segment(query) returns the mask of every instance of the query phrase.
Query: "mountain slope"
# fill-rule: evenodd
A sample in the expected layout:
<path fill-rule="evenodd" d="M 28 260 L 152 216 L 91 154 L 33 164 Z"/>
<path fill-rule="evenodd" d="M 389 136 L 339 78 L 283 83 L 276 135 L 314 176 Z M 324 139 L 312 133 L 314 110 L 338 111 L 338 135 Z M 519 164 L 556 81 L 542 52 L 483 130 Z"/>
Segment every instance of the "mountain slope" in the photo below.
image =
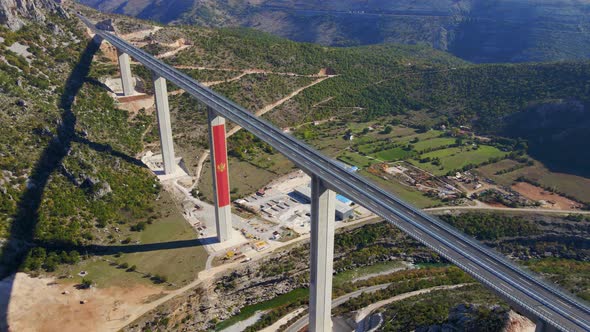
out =
<path fill-rule="evenodd" d="M 242 26 L 251 27 L 297 41 L 314 42 L 326 45 L 344 46 L 394 42 L 410 44 L 424 43 L 442 50 L 447 50 L 464 59 L 474 62 L 512 62 L 570 60 L 590 57 L 590 21 L 586 19 L 590 13 L 589 1 L 567 0 L 550 1 L 512 0 L 489 0 L 394 1 L 370 1 L 348 0 L 344 1 L 280 0 L 237 1 L 185 0 L 160 1 L 152 0 L 81 0 L 81 2 L 104 11 L 169 22 L 186 23 L 210 26 Z"/>
<path fill-rule="evenodd" d="M 120 242 L 105 229 L 112 224 L 124 225 L 154 216 L 155 199 L 160 190 L 152 174 L 133 156 L 141 150 L 142 126 L 147 122 L 141 118 L 130 119 L 127 112 L 117 108 L 98 79 L 101 75 L 101 60 L 93 61 L 94 54 L 100 54 L 98 45 L 89 39 L 79 21 L 53 2 L 33 1 L 12 3 L 6 0 L 1 3 L 20 24 L 0 26 L 1 45 L 0 50 L 0 102 L 3 106 L 0 115 L 0 192 L 0 237 L 2 241 L 0 276 L 16 267 L 34 270 L 42 267 L 48 270 L 55 270 L 56 264 L 68 262 L 68 253 L 84 250 L 93 251 L 92 246 Z M 63 256 L 56 255 L 61 249 L 65 251 Z"/>
<path fill-rule="evenodd" d="M 294 127 L 304 123 L 336 117 L 350 116 L 350 111 L 354 110 L 355 121 L 381 119 L 384 123 L 394 117 L 411 126 L 429 128 L 444 124 L 454 126 L 468 125 L 480 133 L 530 139 L 531 152 L 542 161 L 550 163 L 553 169 L 587 175 L 589 157 L 587 153 L 588 140 L 578 139 L 584 137 L 583 121 L 567 130 L 567 135 L 560 134 L 567 125 L 568 118 L 557 115 L 551 117 L 551 124 L 536 138 L 532 132 L 518 129 L 522 123 L 526 124 L 528 112 L 546 108 L 545 113 L 554 114 L 555 104 L 576 105 L 571 110 L 576 120 L 590 118 L 590 65 L 589 61 L 521 64 L 469 64 L 445 53 L 434 50 L 426 46 L 380 45 L 344 48 L 330 48 L 312 44 L 301 44 L 247 29 L 203 29 L 183 26 L 175 29 L 192 46 L 167 59 L 172 65 L 214 68 L 233 68 L 237 70 L 256 68 L 270 71 L 314 74 L 323 68 L 329 68 L 336 76 L 307 89 L 264 116 L 281 127 Z M 243 105 L 248 105 L 250 98 L 266 90 L 261 86 L 254 89 L 250 87 L 223 89 L 223 85 L 212 87 Z M 542 142 L 552 142 L 553 147 L 561 145 L 560 154 L 555 154 L 553 148 L 544 150 Z M 193 114 L 190 104 L 186 101 L 186 114 Z M 574 164 L 567 161 L 575 157 L 580 161 Z"/>

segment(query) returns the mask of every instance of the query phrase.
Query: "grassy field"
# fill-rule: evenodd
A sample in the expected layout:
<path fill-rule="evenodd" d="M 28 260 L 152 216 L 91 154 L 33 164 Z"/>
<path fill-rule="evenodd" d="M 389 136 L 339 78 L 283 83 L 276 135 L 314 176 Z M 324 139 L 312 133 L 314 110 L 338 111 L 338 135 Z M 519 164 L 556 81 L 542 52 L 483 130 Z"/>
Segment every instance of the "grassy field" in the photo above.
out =
<path fill-rule="evenodd" d="M 199 246 L 191 246 L 191 247 L 143 252 L 139 253 L 132 253 L 124 255 L 119 260 L 122 262 L 126 262 L 130 265 L 136 265 L 139 270 L 153 274 L 163 275 L 167 277 L 169 282 L 179 286 L 185 285 L 196 279 L 198 272 L 204 269 L 207 258 L 207 254 L 203 247 Z M 182 217 L 179 213 L 174 213 L 169 216 L 147 227 L 145 231 L 141 232 L 140 240 L 142 244 L 158 243 L 172 241 L 192 240 L 198 238 L 195 232 L 192 228 Z"/>
<path fill-rule="evenodd" d="M 394 161 L 401 160 L 407 158 L 412 155 L 412 151 L 408 151 L 398 147 L 396 148 L 389 149 L 375 153 L 375 157 L 383 161 Z"/>
<path fill-rule="evenodd" d="M 351 142 L 346 140 L 339 136 L 333 136 L 329 136 L 321 139 L 321 140 L 313 142 L 313 147 L 321 151 L 325 154 L 331 157 L 336 158 L 348 148 L 351 144 Z"/>
<path fill-rule="evenodd" d="M 436 148 L 454 143 L 456 139 L 449 137 L 438 137 L 444 132 L 436 130 L 432 130 L 422 133 L 417 133 L 415 129 L 399 126 L 395 126 L 390 134 L 381 134 L 373 132 L 365 135 L 359 136 L 353 141 L 359 151 L 365 153 L 371 153 L 374 151 L 375 147 L 386 142 L 390 142 L 392 144 L 404 144 L 413 143 L 415 151 L 420 151 L 431 148 Z"/>
<path fill-rule="evenodd" d="M 374 159 L 370 159 L 365 156 L 360 155 L 360 154 L 349 152 L 343 152 L 338 159 L 348 164 L 356 166 L 362 169 L 362 168 L 366 168 L 374 164 L 378 163 L 378 161 Z"/>
<path fill-rule="evenodd" d="M 134 232 L 128 233 L 133 241 L 129 246 L 121 245 L 121 251 L 125 251 L 128 246 L 132 252 L 116 255 L 98 256 L 80 263 L 73 266 L 67 266 L 57 272 L 58 275 L 69 274 L 74 275 L 83 270 L 88 272 L 88 277 L 100 287 L 129 285 L 131 283 L 150 283 L 150 279 L 145 277 L 146 274 L 165 276 L 169 283 L 174 284 L 173 288 L 180 287 L 194 280 L 197 276 L 198 272 L 204 269 L 207 257 L 207 253 L 203 247 L 179 243 L 179 248 L 165 249 L 159 249 L 158 245 L 150 246 L 145 245 L 197 239 L 197 235 L 184 219 L 175 204 L 165 191 L 163 192 L 157 207 L 158 211 L 162 211 L 162 217 L 146 227 L 142 232 Z M 138 269 L 134 272 L 127 272 L 116 265 L 126 263 L 130 266 L 135 265 Z M 140 240 L 139 244 L 134 244 L 135 240 Z M 125 234 L 128 230 L 122 230 Z"/>
<path fill-rule="evenodd" d="M 299 288 L 287 293 L 276 297 L 270 300 L 243 307 L 238 315 L 236 315 L 218 324 L 215 328 L 216 332 L 224 329 L 248 318 L 255 314 L 258 311 L 264 311 L 294 302 L 309 296 L 309 289 L 303 288 Z"/>
<path fill-rule="evenodd" d="M 508 172 L 505 176 L 500 176 L 496 175 L 497 172 L 509 169 L 516 166 L 520 165 L 520 163 L 516 161 L 509 159 L 505 159 L 498 162 L 484 166 L 478 167 L 476 171 L 483 176 L 492 179 L 496 181 L 502 177 L 507 178 L 511 177 Z M 509 180 L 511 181 L 507 183 L 501 183 L 504 185 L 508 185 L 513 181 Z"/>
<path fill-rule="evenodd" d="M 390 180 L 388 181 L 367 172 L 361 170 L 360 174 L 368 178 L 376 183 L 381 187 L 395 194 L 406 201 L 420 208 L 432 207 L 441 205 L 442 203 L 440 200 L 423 195 L 422 193 L 412 188 L 405 186 L 394 180 Z"/>
<path fill-rule="evenodd" d="M 78 272 L 85 271 L 89 274 L 85 277 L 92 281 L 96 287 L 102 288 L 114 286 L 117 287 L 124 287 L 139 284 L 146 284 L 154 285 L 148 278 L 144 278 L 141 273 L 133 272 L 128 272 L 124 269 L 121 269 L 116 266 L 111 264 L 100 257 L 95 257 L 88 260 L 85 260 L 73 266 L 63 267 L 56 272 L 61 275 L 69 274 L 74 276 L 73 279 L 60 279 L 59 282 L 79 284 L 82 280 L 82 277 L 77 276 Z"/>
<path fill-rule="evenodd" d="M 507 153 L 491 146 L 487 146 L 481 145 L 477 150 L 470 147 L 457 147 L 439 150 L 421 155 L 421 158 L 439 158 L 441 162 L 441 166 L 436 166 L 429 162 L 425 163 L 421 163 L 417 160 L 410 160 L 411 163 L 436 175 L 443 175 L 452 170 L 459 169 L 469 164 L 473 164 L 478 165 L 492 158 L 505 156 Z"/>
<path fill-rule="evenodd" d="M 536 161 L 533 166 L 528 166 L 505 174 L 495 175 L 495 172 L 513 166 L 517 163 L 509 160 L 505 160 L 499 162 L 478 168 L 477 171 L 484 176 L 488 177 L 498 183 L 505 186 L 509 186 L 518 178 L 522 176 L 526 178 L 539 183 L 545 187 L 551 188 L 564 193 L 582 202 L 590 202 L 590 179 L 570 174 L 556 173 L 550 171 L 540 163 Z"/>
<path fill-rule="evenodd" d="M 583 202 L 590 202 L 590 179 L 569 174 L 547 172 L 536 178 L 531 178 L 546 187 L 553 188 L 557 190 L 568 194 Z"/>
<path fill-rule="evenodd" d="M 404 126 L 393 126 L 393 130 L 389 136 L 391 136 L 395 139 L 398 139 L 415 135 L 419 135 L 421 134 L 417 134 L 416 129 Z"/>
<path fill-rule="evenodd" d="M 455 143 L 455 138 L 449 137 L 440 137 L 444 132 L 436 130 L 430 130 L 419 134 L 413 129 L 400 126 L 395 126 L 390 134 L 385 135 L 373 132 L 363 135 L 359 135 L 352 143 L 358 151 L 371 155 L 382 162 L 389 162 L 406 159 L 418 152 L 433 149 L 435 150 L 421 155 L 420 158 L 441 158 L 441 166 L 437 166 L 430 163 L 420 163 L 416 160 L 411 160 L 415 165 L 437 175 L 443 175 L 452 170 L 461 168 L 469 164 L 480 164 L 492 158 L 503 156 L 507 154 L 494 147 L 482 145 L 475 149 L 470 146 L 449 148 L 437 150 L 444 147 Z M 355 152 L 343 151 L 339 155 L 339 159 L 351 164 L 366 168 L 375 162 Z M 409 151 L 401 147 L 391 147 L 396 144 L 412 144 L 414 149 Z M 375 152 L 381 147 L 383 149 Z"/>
<path fill-rule="evenodd" d="M 426 140 L 421 140 L 413 144 L 416 151 L 423 151 L 427 149 L 435 149 L 453 144 L 455 143 L 455 139 L 450 137 L 436 137 L 438 138 L 434 138 Z"/>
<path fill-rule="evenodd" d="M 415 132 L 400 136 L 399 133 L 395 140 L 396 141 L 402 143 L 407 143 L 416 139 L 420 140 L 418 142 L 436 138 L 438 138 L 444 132 L 437 130 L 431 130 L 421 133 L 417 133 L 414 129 L 414 131 Z M 396 133 L 396 129 L 399 127 L 395 127 L 392 133 Z M 409 133 L 406 131 L 401 131 L 404 133 Z"/>

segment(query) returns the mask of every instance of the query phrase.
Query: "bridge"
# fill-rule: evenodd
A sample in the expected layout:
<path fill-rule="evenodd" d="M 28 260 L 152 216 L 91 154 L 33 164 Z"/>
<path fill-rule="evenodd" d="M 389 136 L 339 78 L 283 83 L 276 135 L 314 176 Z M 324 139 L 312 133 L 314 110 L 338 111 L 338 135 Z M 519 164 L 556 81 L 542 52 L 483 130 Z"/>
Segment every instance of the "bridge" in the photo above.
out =
<path fill-rule="evenodd" d="M 216 217 L 217 237 L 220 242 L 227 241 L 231 235 L 231 218 L 225 123 L 227 119 L 249 131 L 284 155 L 311 177 L 312 206 L 311 217 L 311 266 L 309 316 L 309 331 L 331 331 L 331 300 L 334 242 L 335 192 L 343 193 L 357 203 L 364 206 L 465 271 L 506 301 L 518 311 L 536 322 L 538 331 L 590 331 L 590 309 L 587 305 L 517 266 L 502 255 L 437 219 L 403 201 L 361 176 L 348 170 L 338 163 L 238 105 L 207 88 L 185 74 L 160 61 L 110 32 L 99 29 L 85 17 L 77 15 L 83 22 L 96 33 L 95 38 L 108 41 L 118 50 L 124 94 L 132 94 L 130 56 L 153 72 L 156 104 L 165 174 L 174 173 L 174 153 L 166 84 L 167 79 L 208 107 L 209 133 Z"/>

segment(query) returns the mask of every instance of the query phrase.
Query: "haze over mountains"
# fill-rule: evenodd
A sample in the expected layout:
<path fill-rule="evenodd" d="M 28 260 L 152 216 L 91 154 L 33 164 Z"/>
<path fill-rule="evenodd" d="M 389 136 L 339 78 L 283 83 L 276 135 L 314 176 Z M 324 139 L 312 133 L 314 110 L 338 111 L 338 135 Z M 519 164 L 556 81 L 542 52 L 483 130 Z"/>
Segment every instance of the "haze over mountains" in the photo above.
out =
<path fill-rule="evenodd" d="M 590 1 L 584 0 L 424 0 L 418 1 L 406 0 L 394 1 L 372 0 L 329 0 L 325 1 L 305 0 L 197 0 L 79 0 L 84 4 L 109 12 L 124 14 L 167 23 L 185 23 L 219 27 L 224 26 L 240 26 L 251 27 L 297 41 L 313 42 L 333 46 L 348 46 L 391 42 L 408 44 L 425 43 L 473 62 L 516 62 L 582 59 L 590 57 Z"/>

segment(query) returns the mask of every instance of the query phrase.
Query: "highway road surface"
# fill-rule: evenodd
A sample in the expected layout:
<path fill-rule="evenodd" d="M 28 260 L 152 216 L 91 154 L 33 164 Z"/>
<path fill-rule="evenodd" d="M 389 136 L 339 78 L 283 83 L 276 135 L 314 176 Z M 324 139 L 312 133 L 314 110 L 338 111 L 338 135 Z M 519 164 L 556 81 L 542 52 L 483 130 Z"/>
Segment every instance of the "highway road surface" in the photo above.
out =
<path fill-rule="evenodd" d="M 441 221 L 425 213 L 385 191 L 369 180 L 349 171 L 341 165 L 266 121 L 257 117 L 249 111 L 207 88 L 185 74 L 160 61 L 109 32 L 97 30 L 91 22 L 79 15 L 80 19 L 100 36 L 112 44 L 120 51 L 126 53 L 158 75 L 165 78 L 181 88 L 220 115 L 248 130 L 280 152 L 306 172 L 318 176 L 333 190 L 344 194 L 349 198 L 395 225 L 403 231 L 455 264 L 510 303 L 523 314 L 565 331 L 590 331 L 590 309 L 588 305 L 523 270 L 498 253 Z"/>

